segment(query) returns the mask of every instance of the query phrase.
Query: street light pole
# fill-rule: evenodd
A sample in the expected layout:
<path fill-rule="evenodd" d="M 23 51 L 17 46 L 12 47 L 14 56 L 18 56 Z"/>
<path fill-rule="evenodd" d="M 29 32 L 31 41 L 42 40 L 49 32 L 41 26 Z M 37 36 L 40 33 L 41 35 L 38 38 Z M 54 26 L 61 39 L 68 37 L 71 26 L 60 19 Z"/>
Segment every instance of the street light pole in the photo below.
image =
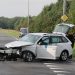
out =
<path fill-rule="evenodd" d="M 63 0 L 63 15 L 67 14 L 66 13 L 66 0 Z"/>

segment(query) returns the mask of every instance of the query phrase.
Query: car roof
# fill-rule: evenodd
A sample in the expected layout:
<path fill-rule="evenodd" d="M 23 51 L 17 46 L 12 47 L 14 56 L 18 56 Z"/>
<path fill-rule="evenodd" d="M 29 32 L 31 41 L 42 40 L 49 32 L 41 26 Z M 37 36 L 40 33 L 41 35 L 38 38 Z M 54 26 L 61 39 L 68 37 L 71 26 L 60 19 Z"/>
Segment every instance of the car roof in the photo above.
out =
<path fill-rule="evenodd" d="M 28 34 L 38 35 L 41 36 L 49 34 L 47 33 L 30 33 Z"/>
<path fill-rule="evenodd" d="M 65 25 L 70 27 L 74 27 L 75 25 L 73 24 L 63 23 L 58 24 L 56 25 Z"/>
<path fill-rule="evenodd" d="M 31 34 L 41 36 L 64 36 L 62 34 L 52 33 L 28 33 Z"/>

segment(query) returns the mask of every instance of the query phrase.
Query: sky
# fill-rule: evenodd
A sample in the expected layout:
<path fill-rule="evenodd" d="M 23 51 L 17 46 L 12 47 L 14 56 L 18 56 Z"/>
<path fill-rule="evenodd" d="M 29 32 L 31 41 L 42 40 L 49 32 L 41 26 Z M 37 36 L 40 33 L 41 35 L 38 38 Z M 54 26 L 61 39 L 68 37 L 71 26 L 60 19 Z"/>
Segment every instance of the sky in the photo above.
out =
<path fill-rule="evenodd" d="M 15 16 L 19 17 L 18 16 L 22 17 L 26 17 L 28 14 L 28 0 L 0 0 L 0 18 L 2 16 L 12 18 L 13 17 L 17 17 Z M 34 16 L 38 15 L 42 10 L 43 10 L 44 6 L 49 5 L 52 3 L 54 3 L 58 0 L 29 0 L 29 15 Z"/>

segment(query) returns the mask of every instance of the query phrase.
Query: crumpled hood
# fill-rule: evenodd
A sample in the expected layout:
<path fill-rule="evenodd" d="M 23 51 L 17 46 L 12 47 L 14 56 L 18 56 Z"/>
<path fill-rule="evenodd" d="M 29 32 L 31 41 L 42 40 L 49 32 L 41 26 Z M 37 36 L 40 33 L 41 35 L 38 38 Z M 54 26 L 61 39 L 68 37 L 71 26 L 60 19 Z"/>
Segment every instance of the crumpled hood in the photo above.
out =
<path fill-rule="evenodd" d="M 5 46 L 5 47 L 10 48 L 18 47 L 30 45 L 33 45 L 33 43 L 29 42 L 18 41 L 14 41 L 14 42 L 7 43 Z"/>

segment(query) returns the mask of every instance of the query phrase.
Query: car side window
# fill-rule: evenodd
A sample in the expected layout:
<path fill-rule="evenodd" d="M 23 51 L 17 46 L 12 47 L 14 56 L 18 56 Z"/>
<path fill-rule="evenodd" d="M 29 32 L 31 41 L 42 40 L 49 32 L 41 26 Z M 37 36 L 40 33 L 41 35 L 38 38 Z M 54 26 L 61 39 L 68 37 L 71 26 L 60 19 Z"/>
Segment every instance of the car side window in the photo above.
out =
<path fill-rule="evenodd" d="M 62 41 L 65 43 L 69 41 L 64 37 L 62 35 Z"/>
<path fill-rule="evenodd" d="M 42 37 L 38 43 L 38 44 L 43 45 L 48 45 L 49 43 L 49 36 L 46 36 Z"/>
<path fill-rule="evenodd" d="M 50 42 L 53 43 L 61 43 L 62 41 L 61 37 L 59 36 L 51 36 L 51 38 Z"/>

